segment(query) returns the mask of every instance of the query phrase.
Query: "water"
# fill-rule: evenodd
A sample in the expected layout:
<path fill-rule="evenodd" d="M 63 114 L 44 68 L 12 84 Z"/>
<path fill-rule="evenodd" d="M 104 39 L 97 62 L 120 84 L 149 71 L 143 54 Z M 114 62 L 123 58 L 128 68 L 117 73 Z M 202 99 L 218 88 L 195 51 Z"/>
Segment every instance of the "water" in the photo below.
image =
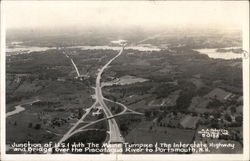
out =
<path fill-rule="evenodd" d="M 151 46 L 153 47 L 139 46 L 129 46 L 125 48 L 127 49 L 131 49 L 141 51 L 160 51 L 161 49 L 157 47 Z"/>
<path fill-rule="evenodd" d="M 113 41 L 110 42 L 114 44 L 119 44 L 120 45 L 127 42 L 126 40 L 115 40 Z"/>
<path fill-rule="evenodd" d="M 11 42 L 6 45 L 6 50 L 7 56 L 11 54 L 21 54 L 33 52 L 45 51 L 51 49 L 56 49 L 56 47 L 46 47 L 28 46 L 22 45 L 23 42 L 15 41 Z M 112 46 L 105 45 L 101 46 L 72 46 L 67 48 L 79 48 L 83 50 L 100 50 L 100 49 L 104 50 L 106 49 L 119 51 L 121 48 L 121 46 Z M 150 44 L 141 44 L 137 46 L 127 46 L 126 49 L 131 49 L 141 51 L 160 51 L 161 49 L 155 46 L 153 46 Z M 111 43 L 116 44 L 118 44 L 126 42 L 126 40 L 114 40 L 116 41 L 111 41 Z"/>
<path fill-rule="evenodd" d="M 24 106 L 23 108 L 22 105 L 31 104 L 36 103 L 34 102 L 39 102 L 40 100 L 39 99 L 35 99 L 35 100 L 24 104 L 15 106 L 15 110 L 11 111 L 6 113 L 6 117 L 8 117 L 19 113 L 25 110 Z"/>
<path fill-rule="evenodd" d="M 16 105 L 18 106 L 15 106 L 15 110 L 11 111 L 12 112 L 8 112 L 6 113 L 6 117 L 8 117 L 16 114 L 21 112 L 25 110 L 25 108 L 20 105 Z"/>
<path fill-rule="evenodd" d="M 37 47 L 31 46 L 33 47 L 27 46 L 18 46 L 20 45 L 13 47 L 7 47 L 6 50 L 7 53 L 11 53 L 20 54 L 34 52 L 45 51 L 51 49 L 56 49 L 56 47 Z M 83 50 L 114 50 L 118 51 L 122 48 L 119 46 L 72 46 L 67 48 L 79 48 Z M 156 47 L 136 46 L 127 46 L 126 49 L 131 49 L 141 51 L 160 51 L 161 49 Z"/>
<path fill-rule="evenodd" d="M 235 53 L 230 51 L 228 52 L 219 52 L 215 51 L 219 48 L 214 48 L 210 49 L 194 49 L 194 50 L 199 52 L 201 54 L 205 54 L 209 56 L 210 58 L 219 59 L 224 59 L 228 60 L 233 59 L 237 59 L 242 58 L 242 54 L 240 53 Z M 227 48 L 221 48 L 224 49 L 236 49 L 241 47 L 229 47 Z"/>
<path fill-rule="evenodd" d="M 23 53 L 28 53 L 38 51 L 45 51 L 51 49 L 56 49 L 56 47 L 43 47 L 27 46 L 18 46 L 20 45 L 12 47 L 7 47 L 6 50 L 6 52 L 10 52 Z"/>
<path fill-rule="evenodd" d="M 108 46 L 104 45 L 106 46 L 77 46 L 67 47 L 70 48 L 79 48 L 83 50 L 101 50 L 99 49 L 108 50 L 117 50 L 118 51 L 122 48 L 118 46 Z"/>
<path fill-rule="evenodd" d="M 116 50 L 118 51 L 122 48 L 119 46 L 109 46 L 106 45 L 102 46 L 73 46 L 68 48 L 79 48 L 83 50 L 101 50 L 99 49 L 108 50 Z M 131 49 L 141 51 L 159 51 L 162 49 L 152 46 L 153 47 L 141 46 L 126 46 L 125 49 Z"/>

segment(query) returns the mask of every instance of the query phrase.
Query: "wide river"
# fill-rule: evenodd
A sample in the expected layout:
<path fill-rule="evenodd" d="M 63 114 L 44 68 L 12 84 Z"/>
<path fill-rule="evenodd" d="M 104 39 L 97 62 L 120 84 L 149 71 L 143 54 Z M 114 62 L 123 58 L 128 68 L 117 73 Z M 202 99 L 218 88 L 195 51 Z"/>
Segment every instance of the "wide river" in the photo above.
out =
<path fill-rule="evenodd" d="M 54 47 L 43 47 L 27 46 L 18 46 L 10 48 L 6 47 L 6 52 L 28 52 L 26 53 L 32 52 L 45 51 L 51 49 L 57 49 Z"/>
<path fill-rule="evenodd" d="M 11 48 L 7 46 L 6 48 L 6 52 L 16 52 L 17 54 L 28 53 L 38 51 L 45 51 L 51 49 L 56 49 L 56 47 L 44 47 L 26 46 L 17 45 Z M 77 46 L 67 47 L 70 48 L 80 48 L 82 50 L 101 50 L 99 49 L 108 50 L 115 50 L 119 51 L 120 49 L 120 47 L 118 46 L 109 46 L 103 45 L 105 46 Z M 161 49 L 157 47 L 153 46 L 127 46 L 126 49 L 131 49 L 141 51 L 160 51 Z"/>
<path fill-rule="evenodd" d="M 238 53 L 235 53 L 231 51 L 227 52 L 219 52 L 218 53 L 217 48 L 205 48 L 203 49 L 194 49 L 192 50 L 197 51 L 201 54 L 205 54 L 209 56 L 210 58 L 221 59 L 228 59 L 226 60 L 242 58 L 242 54 Z M 17 52 L 17 54 L 28 53 L 35 51 L 45 51 L 51 49 L 56 49 L 56 47 L 44 47 L 26 46 L 17 45 L 12 48 L 6 48 L 6 52 Z M 106 49 L 113 50 L 120 50 L 120 47 L 118 46 L 111 46 L 105 45 L 103 46 L 77 46 L 67 47 L 70 48 L 79 48 L 82 50 L 101 50 L 99 49 L 108 50 Z M 160 51 L 161 49 L 155 46 L 148 46 L 140 45 L 138 46 L 127 46 L 126 49 L 131 49 L 141 51 Z M 239 47 L 231 47 L 227 48 L 221 48 L 224 49 L 232 49 L 241 48 Z"/>
<path fill-rule="evenodd" d="M 217 52 L 217 48 L 212 48 L 208 49 L 192 49 L 196 51 L 197 51 L 201 54 L 205 54 L 209 56 L 208 57 L 216 59 L 227 59 L 225 60 L 235 59 L 242 58 L 242 54 L 238 53 L 235 53 L 231 51 L 229 52 Z M 232 47 L 228 48 L 221 48 L 224 49 L 232 49 L 232 48 L 234 49 L 241 48 L 239 47 Z"/>

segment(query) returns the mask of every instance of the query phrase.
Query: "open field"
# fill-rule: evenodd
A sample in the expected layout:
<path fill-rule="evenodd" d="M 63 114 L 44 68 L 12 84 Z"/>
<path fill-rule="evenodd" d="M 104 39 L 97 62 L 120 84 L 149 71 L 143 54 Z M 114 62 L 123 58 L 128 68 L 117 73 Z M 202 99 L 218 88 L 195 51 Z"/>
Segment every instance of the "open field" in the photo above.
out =
<path fill-rule="evenodd" d="M 236 134 L 242 126 L 242 88 L 242 75 L 241 60 L 222 60 L 212 59 L 193 50 L 193 48 L 204 47 L 204 40 L 199 40 L 203 44 L 197 45 L 194 40 L 179 39 L 179 43 L 174 37 L 170 38 L 162 34 L 162 38 L 147 42 L 147 46 L 153 45 L 160 50 L 137 50 L 133 48 L 125 48 L 121 55 L 110 64 L 101 74 L 102 93 L 104 97 L 112 101 L 103 100 L 113 115 L 119 113 L 124 109 L 113 102 L 120 102 L 130 109 L 143 114 L 139 115 L 129 113 L 115 118 L 122 137 L 129 143 L 150 143 L 154 144 L 158 142 L 173 143 L 191 143 L 199 138 L 197 131 L 200 127 L 209 128 L 226 128 L 231 130 L 232 134 L 227 139 L 221 138 L 215 141 L 227 142 L 231 141 L 236 143 L 237 151 L 218 151 L 222 153 L 242 152 L 240 145 L 242 141 L 242 133 Z M 77 45 L 83 45 L 76 40 L 74 45 L 70 44 L 64 45 L 68 47 L 44 51 L 32 52 L 28 54 L 8 55 L 6 66 L 7 77 L 6 112 L 12 111 L 16 105 L 22 105 L 26 109 L 19 113 L 6 118 L 7 129 L 6 134 L 6 140 L 8 144 L 14 142 L 23 142 L 29 140 L 33 142 L 59 141 L 65 133 L 75 125 L 79 128 L 103 118 L 103 120 L 87 127 L 87 131 L 79 133 L 70 138 L 67 142 L 81 141 L 85 143 L 92 141 L 103 144 L 111 134 L 107 133 L 109 129 L 108 121 L 104 120 L 105 116 L 103 107 L 99 104 L 90 109 L 97 99 L 95 92 L 97 74 L 101 71 L 102 67 L 117 54 L 117 50 L 96 48 L 90 49 L 76 48 Z M 26 101 L 39 97 L 40 101 L 30 105 L 24 105 Z M 82 123 L 80 118 L 86 114 L 85 119 Z M 218 40 L 221 47 L 227 45 Z M 213 41 L 207 46 L 216 46 Z M 163 47 L 167 40 L 171 42 Z M 48 43 L 41 42 L 41 47 Z M 109 38 L 102 41 L 109 42 Z M 186 45 L 182 45 L 185 41 Z M 97 43 L 104 44 L 98 41 Z"/>
<path fill-rule="evenodd" d="M 169 144 L 182 142 L 183 143 L 191 143 L 195 134 L 195 130 L 186 130 L 174 128 L 160 127 L 153 124 L 153 122 L 145 121 L 143 121 L 137 125 L 133 130 L 131 130 L 125 138 L 126 140 L 127 141 L 131 143 L 137 143 L 154 144 L 158 142 L 159 143 L 169 143 Z"/>

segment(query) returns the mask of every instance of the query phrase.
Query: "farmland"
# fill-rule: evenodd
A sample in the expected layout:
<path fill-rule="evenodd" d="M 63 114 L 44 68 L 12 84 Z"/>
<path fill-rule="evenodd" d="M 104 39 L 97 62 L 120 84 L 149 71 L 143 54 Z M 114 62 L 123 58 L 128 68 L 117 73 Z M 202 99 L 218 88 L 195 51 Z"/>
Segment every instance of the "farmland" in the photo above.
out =
<path fill-rule="evenodd" d="M 213 59 L 196 51 L 194 47 L 204 47 L 204 45 L 190 44 L 185 41 L 177 43 L 168 36 L 165 41 L 171 39 L 170 44 L 163 48 L 163 44 L 154 44 L 164 40 L 164 35 L 161 40 L 155 40 L 150 46 L 156 46 L 158 50 L 138 50 L 129 46 L 102 72 L 101 87 L 105 103 L 113 115 L 118 114 L 125 109 L 120 105 L 122 104 L 131 110 L 141 113 L 138 115 L 129 113 L 116 117 L 117 124 L 126 143 L 147 143 L 154 144 L 158 142 L 163 142 L 171 144 L 180 142 L 189 144 L 195 141 L 207 142 L 207 138 L 202 138 L 198 131 L 204 128 L 229 129 L 231 136 L 217 138 L 217 142 L 234 142 L 237 148 L 230 151 L 218 151 L 212 150 L 211 153 L 242 153 L 242 143 L 243 139 L 242 132 L 243 117 L 242 82 L 242 63 L 240 59 L 225 60 L 221 59 Z M 8 145 L 14 142 L 21 143 L 27 141 L 45 143 L 49 140 L 55 143 L 59 141 L 65 134 L 70 129 L 86 114 L 85 122 L 77 123 L 77 129 L 99 119 L 104 119 L 92 125 L 88 129 L 70 137 L 67 141 L 71 143 L 77 141 L 85 142 L 92 141 L 101 144 L 107 142 L 108 131 L 107 122 L 104 118 L 104 111 L 100 105 L 92 109 L 88 109 L 96 102 L 95 88 L 97 74 L 106 63 L 117 54 L 117 50 L 111 46 L 107 49 L 98 48 L 90 49 L 79 48 L 76 44 L 70 44 L 50 50 L 18 54 L 11 53 L 7 56 L 6 67 L 6 112 L 13 111 L 18 104 L 25 110 L 6 118 L 6 141 Z M 72 61 L 78 67 L 79 76 L 72 63 Z M 222 48 L 227 44 L 220 42 Z M 188 45 L 177 45 L 185 42 Z M 217 46 L 211 42 L 210 46 Z M 41 46 L 47 43 L 42 41 Z M 35 100 L 39 101 L 30 103 Z"/>

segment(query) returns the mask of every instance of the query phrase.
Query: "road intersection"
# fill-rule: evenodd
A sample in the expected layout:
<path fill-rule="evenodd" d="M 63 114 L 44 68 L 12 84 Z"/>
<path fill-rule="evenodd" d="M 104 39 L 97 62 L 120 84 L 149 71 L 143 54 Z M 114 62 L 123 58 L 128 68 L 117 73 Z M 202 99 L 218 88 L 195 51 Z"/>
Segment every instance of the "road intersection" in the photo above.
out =
<path fill-rule="evenodd" d="M 97 73 L 95 92 L 95 97 L 92 97 L 96 99 L 95 103 L 90 107 L 84 110 L 86 111 L 84 115 L 69 129 L 67 133 L 65 133 L 58 143 L 61 144 L 72 136 L 78 133 L 89 130 L 94 130 L 92 129 L 88 129 L 86 128 L 90 126 L 105 120 L 108 120 L 109 130 L 107 131 L 109 138 L 106 139 L 108 143 L 112 144 L 119 143 L 124 143 L 124 139 L 121 134 L 119 127 L 116 122 L 115 117 L 121 116 L 127 114 L 133 114 L 142 115 L 144 114 L 129 109 L 124 105 L 118 102 L 115 102 L 106 98 L 104 98 L 102 94 L 101 77 L 104 71 L 115 59 L 121 55 L 126 45 L 127 44 L 122 44 L 122 47 L 118 54 L 107 62 L 102 68 L 98 70 L 98 75 Z M 93 109 L 97 107 L 100 106 L 105 114 L 105 118 L 99 119 L 91 122 L 87 124 L 80 127 L 79 126 L 80 124 L 84 122 L 84 120 L 89 113 L 90 113 L 92 109 Z M 108 106 L 106 105 L 105 101 L 108 101 L 116 104 L 124 108 L 123 111 L 117 114 L 113 115 L 110 110 Z M 66 57 L 70 59 L 75 69 L 78 76 L 80 75 L 77 67 L 73 60 L 65 52 L 63 52 L 66 56 Z"/>

